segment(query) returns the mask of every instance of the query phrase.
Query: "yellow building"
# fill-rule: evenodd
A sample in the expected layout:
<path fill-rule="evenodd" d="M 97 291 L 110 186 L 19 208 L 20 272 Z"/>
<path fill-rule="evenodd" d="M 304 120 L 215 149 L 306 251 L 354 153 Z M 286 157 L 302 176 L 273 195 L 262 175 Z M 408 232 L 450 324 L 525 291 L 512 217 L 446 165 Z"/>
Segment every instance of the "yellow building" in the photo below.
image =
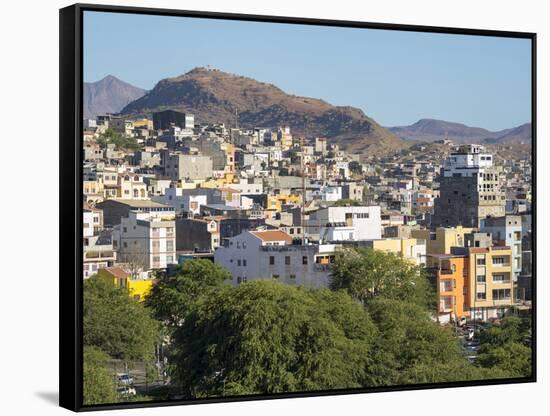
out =
<path fill-rule="evenodd" d="M 449 228 L 441 227 L 437 228 L 435 232 L 431 232 L 430 230 L 411 230 L 411 237 L 418 238 L 426 240 L 426 251 L 428 255 L 439 254 L 451 254 L 451 247 L 464 247 L 464 235 L 472 232 L 473 228 L 467 228 L 460 226 L 456 227 Z"/>
<path fill-rule="evenodd" d="M 104 187 L 102 182 L 97 180 L 95 181 L 83 181 L 83 192 L 84 198 L 86 203 L 95 203 L 103 201 L 104 197 Z"/>
<path fill-rule="evenodd" d="M 473 312 L 472 316 L 478 319 L 486 320 L 500 317 L 509 309 L 514 305 L 514 283 L 512 277 L 512 251 L 509 247 L 501 246 L 486 248 L 471 248 L 467 249 L 468 255 L 465 266 L 470 277 L 468 290 L 469 296 L 468 302 Z"/>
<path fill-rule="evenodd" d="M 296 194 L 278 194 L 274 195 L 267 195 L 267 209 L 276 211 L 281 212 L 283 205 L 292 204 L 296 204 L 296 205 L 301 203 L 301 196 Z"/>
<path fill-rule="evenodd" d="M 141 119 L 133 121 L 133 127 L 135 128 L 144 129 L 153 130 L 153 121 L 148 119 Z"/>
<path fill-rule="evenodd" d="M 387 238 L 389 239 L 371 240 L 367 243 L 371 248 L 396 254 L 417 265 L 425 264 L 426 258 L 426 241 L 422 239 L 412 238 Z"/>
<path fill-rule="evenodd" d="M 206 181 L 200 182 L 199 186 L 202 188 L 215 189 L 223 188 L 229 186 L 233 183 L 235 176 L 233 173 L 227 173 L 221 178 L 213 178 Z"/>
<path fill-rule="evenodd" d="M 106 279 L 112 282 L 116 287 L 125 288 L 128 292 L 129 296 L 138 301 L 144 301 L 145 298 L 151 291 L 155 281 L 152 279 L 135 279 L 131 278 L 130 273 L 119 266 L 112 267 L 104 268 L 98 270 L 98 277 Z"/>

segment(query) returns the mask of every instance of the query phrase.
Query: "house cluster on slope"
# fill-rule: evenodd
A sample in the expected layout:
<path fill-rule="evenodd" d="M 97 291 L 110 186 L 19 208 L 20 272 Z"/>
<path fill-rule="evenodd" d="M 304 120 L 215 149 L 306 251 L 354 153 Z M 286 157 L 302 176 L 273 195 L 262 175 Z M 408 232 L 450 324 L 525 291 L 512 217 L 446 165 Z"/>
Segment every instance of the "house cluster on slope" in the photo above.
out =
<path fill-rule="evenodd" d="M 107 114 L 84 122 L 83 205 L 84 279 L 96 274 L 113 280 L 137 299 L 143 299 L 160 275 L 171 275 L 177 265 L 194 258 L 206 258 L 230 271 L 234 286 L 255 279 L 276 279 L 287 284 L 328 287 L 332 262 L 343 247 L 364 247 L 391 252 L 427 270 L 439 296 L 438 319 L 444 323 L 464 319 L 493 319 L 518 308 L 529 309 L 531 297 L 531 167 L 529 160 L 498 161 L 480 145 L 455 146 L 447 141 L 431 146 L 425 145 L 380 158 L 347 153 L 323 137 L 299 137 L 287 126 L 269 126 L 248 129 L 196 122 L 195 115 L 166 110 L 140 120 Z M 113 137 L 131 139 L 132 147 L 108 138 Z"/>

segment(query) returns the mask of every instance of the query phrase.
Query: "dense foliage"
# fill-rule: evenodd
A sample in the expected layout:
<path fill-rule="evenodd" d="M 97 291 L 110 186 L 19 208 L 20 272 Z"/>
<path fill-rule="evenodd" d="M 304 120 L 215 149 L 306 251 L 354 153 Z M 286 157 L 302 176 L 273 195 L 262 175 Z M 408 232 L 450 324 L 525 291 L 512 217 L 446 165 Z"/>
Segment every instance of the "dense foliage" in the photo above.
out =
<path fill-rule="evenodd" d="M 94 346 L 112 357 L 127 360 L 135 360 L 150 361 L 154 354 L 155 346 L 160 336 L 160 325 L 152 318 L 149 310 L 141 303 L 129 297 L 126 290 L 115 286 L 112 282 L 104 278 L 92 277 L 84 281 L 83 324 L 83 340 L 85 346 Z"/>
<path fill-rule="evenodd" d="M 431 307 L 435 301 L 435 295 L 423 270 L 419 267 L 395 254 L 367 248 L 358 248 L 356 249 L 344 249 L 339 252 L 332 267 L 331 289 L 336 290 L 344 289 L 354 298 L 365 304 L 371 299 L 378 297 L 404 301 L 416 304 L 423 307 Z"/>
<path fill-rule="evenodd" d="M 123 135 L 116 132 L 111 129 L 108 129 L 95 140 L 101 147 L 105 148 L 109 144 L 114 144 L 116 150 L 126 150 L 137 151 L 140 147 L 136 139 L 132 137 L 128 137 Z"/>
<path fill-rule="evenodd" d="M 118 402 L 118 396 L 114 379 L 114 375 L 107 367 L 109 356 L 97 348 L 85 346 L 83 353 L 83 389 L 84 405 L 88 405 L 114 403 Z"/>
<path fill-rule="evenodd" d="M 503 319 L 500 324 L 491 326 L 491 327 L 481 332 L 481 347 L 479 353 L 478 364 L 483 367 L 497 370 L 505 373 L 509 377 L 529 377 L 532 372 L 531 324 L 531 320 L 527 318 L 521 318 L 512 316 Z"/>
<path fill-rule="evenodd" d="M 161 279 L 155 286 L 146 300 L 146 305 L 152 309 L 155 318 L 162 322 L 169 328 L 177 327 L 183 320 L 190 307 L 200 296 L 209 292 L 222 285 L 225 280 L 231 278 L 231 274 L 221 267 L 208 260 L 200 259 L 197 260 L 187 261 L 176 271 L 176 275 L 173 277 Z"/>
<path fill-rule="evenodd" d="M 192 307 L 181 328 L 175 332 L 174 342 L 177 346 L 174 377 L 187 395 L 194 397 L 243 394 L 287 392 L 295 391 L 360 387 L 368 382 L 369 368 L 372 364 L 372 346 L 376 330 L 363 307 L 344 293 L 334 293 L 327 290 L 314 290 L 285 285 L 272 281 L 260 280 L 234 287 L 225 287 L 200 298 Z"/>
<path fill-rule="evenodd" d="M 442 327 L 431 319 L 425 309 L 415 304 L 392 299 L 377 298 L 368 302 L 367 307 L 369 315 L 377 327 L 379 336 L 376 341 L 376 349 L 378 353 L 376 363 L 376 376 L 375 385 L 391 385 L 429 383 L 472 380 L 485 378 L 485 374 L 467 361 L 457 338 L 451 329 Z"/>

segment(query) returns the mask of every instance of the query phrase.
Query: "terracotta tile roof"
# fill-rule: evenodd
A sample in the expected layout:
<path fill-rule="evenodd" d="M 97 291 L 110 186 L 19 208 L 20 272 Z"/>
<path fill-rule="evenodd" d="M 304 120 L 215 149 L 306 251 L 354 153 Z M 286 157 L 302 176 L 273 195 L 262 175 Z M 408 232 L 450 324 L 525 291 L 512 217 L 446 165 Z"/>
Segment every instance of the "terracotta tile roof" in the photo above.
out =
<path fill-rule="evenodd" d="M 114 267 L 110 267 L 104 268 L 104 270 L 115 277 L 120 278 L 125 278 L 127 277 L 131 274 L 125 270 L 121 267 L 117 266 L 112 266 Z"/>
<path fill-rule="evenodd" d="M 280 230 L 266 230 L 262 231 L 253 231 L 250 233 L 263 241 L 281 241 L 292 242 L 292 237 L 287 233 Z"/>

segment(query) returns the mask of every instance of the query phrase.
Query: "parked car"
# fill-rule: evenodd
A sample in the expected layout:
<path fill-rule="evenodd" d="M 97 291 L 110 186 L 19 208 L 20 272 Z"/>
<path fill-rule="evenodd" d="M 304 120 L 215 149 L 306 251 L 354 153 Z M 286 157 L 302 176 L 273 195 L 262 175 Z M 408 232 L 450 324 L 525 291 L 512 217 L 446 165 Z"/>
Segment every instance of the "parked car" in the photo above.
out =
<path fill-rule="evenodd" d="M 122 386 L 117 389 L 117 391 L 121 396 L 126 397 L 136 396 L 136 391 L 134 387 L 130 386 Z"/>
<path fill-rule="evenodd" d="M 134 381 L 134 380 L 129 374 L 125 373 L 117 374 L 118 384 L 124 386 L 128 386 L 133 385 Z"/>

